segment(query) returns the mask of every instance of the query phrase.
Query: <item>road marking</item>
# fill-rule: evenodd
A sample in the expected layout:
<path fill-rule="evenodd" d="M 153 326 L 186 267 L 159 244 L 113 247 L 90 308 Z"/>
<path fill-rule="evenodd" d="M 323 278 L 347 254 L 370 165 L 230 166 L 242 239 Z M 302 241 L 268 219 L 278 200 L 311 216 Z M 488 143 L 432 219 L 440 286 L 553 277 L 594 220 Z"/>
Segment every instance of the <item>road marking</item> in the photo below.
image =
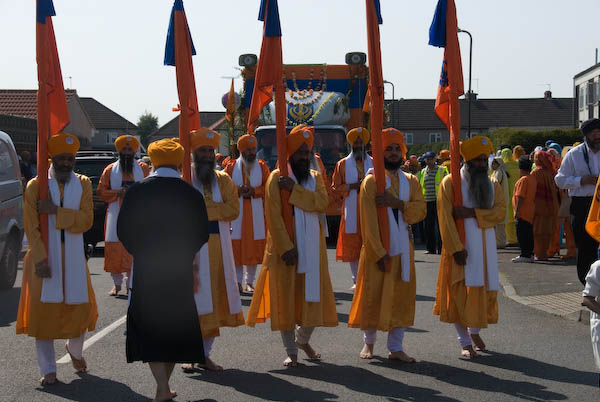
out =
<path fill-rule="evenodd" d="M 84 351 L 102 338 L 108 334 L 113 331 L 125 322 L 127 316 L 125 315 L 120 318 L 91 337 L 84 342 L 83 351 Z M 67 354 L 57 361 L 57 364 L 61 364 L 68 363 L 71 361 L 69 354 Z"/>

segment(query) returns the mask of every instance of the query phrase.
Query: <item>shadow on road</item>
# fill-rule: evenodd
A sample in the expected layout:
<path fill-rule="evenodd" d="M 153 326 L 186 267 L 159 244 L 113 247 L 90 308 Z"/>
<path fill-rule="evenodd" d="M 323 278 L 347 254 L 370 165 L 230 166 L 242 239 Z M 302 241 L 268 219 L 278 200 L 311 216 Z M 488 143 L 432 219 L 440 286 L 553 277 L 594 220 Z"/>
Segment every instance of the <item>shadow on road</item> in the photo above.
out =
<path fill-rule="evenodd" d="M 430 377 L 435 378 L 437 381 L 475 390 L 503 394 L 519 399 L 534 401 L 564 400 L 569 399 L 565 395 L 547 390 L 545 386 L 531 382 L 525 381 L 517 381 L 502 379 L 480 371 L 473 371 L 443 364 L 425 361 L 421 361 L 415 364 L 403 364 L 379 358 L 378 361 L 373 361 L 371 364 Z M 470 362 L 484 361 L 486 357 L 482 356 Z"/>
<path fill-rule="evenodd" d="M 487 356 L 482 354 L 482 358 L 474 359 L 472 362 L 492 367 L 519 372 L 525 375 L 538 378 L 559 382 L 593 386 L 597 386 L 598 382 L 598 378 L 596 373 L 577 370 L 567 368 L 525 357 L 512 354 L 507 354 L 491 351 L 487 351 Z"/>
<path fill-rule="evenodd" d="M 18 307 L 20 295 L 20 288 L 13 288 L 1 291 L 0 292 L 0 306 L 3 306 L 0 310 L 0 327 L 11 326 L 9 325 L 16 321 Z"/>
<path fill-rule="evenodd" d="M 312 390 L 295 384 L 266 373 L 250 372 L 237 369 L 229 369 L 219 373 L 202 372 L 189 378 L 206 382 L 234 388 L 238 392 L 264 400 L 275 401 L 294 402 L 307 401 L 321 402 L 339 400 L 338 395 L 325 392 Z M 293 371 L 295 372 L 313 370 L 300 366 Z"/>
<path fill-rule="evenodd" d="M 152 400 L 135 392 L 127 385 L 111 380 L 106 379 L 95 376 L 88 373 L 79 374 L 80 378 L 75 380 L 68 384 L 63 383 L 59 381 L 55 385 L 39 388 L 39 391 L 61 397 L 68 400 L 86 402 L 101 402 L 118 400 L 135 402 L 140 401 L 146 402 Z M 148 391 L 153 394 L 154 389 Z M 116 400 L 114 396 L 118 396 Z"/>
<path fill-rule="evenodd" d="M 458 400 L 441 395 L 439 391 L 427 388 L 412 386 L 391 379 L 372 372 L 372 371 L 356 366 L 341 366 L 323 362 L 316 361 L 314 366 L 307 368 L 275 370 L 269 371 L 275 373 L 327 382 L 341 385 L 353 391 L 365 394 L 369 396 L 374 396 L 385 397 L 392 401 L 418 401 L 427 402 L 431 401 L 456 402 Z M 369 397 L 366 396 L 363 398 L 368 401 Z"/>

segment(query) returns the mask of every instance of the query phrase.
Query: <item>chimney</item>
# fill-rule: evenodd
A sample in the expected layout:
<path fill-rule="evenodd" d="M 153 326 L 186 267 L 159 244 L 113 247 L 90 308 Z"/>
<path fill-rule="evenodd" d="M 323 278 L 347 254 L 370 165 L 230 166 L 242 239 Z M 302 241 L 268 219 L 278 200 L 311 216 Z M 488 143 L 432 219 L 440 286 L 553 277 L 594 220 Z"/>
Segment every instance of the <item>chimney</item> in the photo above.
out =
<path fill-rule="evenodd" d="M 548 90 L 544 92 L 544 99 L 549 100 L 553 99 L 552 98 L 552 92 L 549 90 Z"/>

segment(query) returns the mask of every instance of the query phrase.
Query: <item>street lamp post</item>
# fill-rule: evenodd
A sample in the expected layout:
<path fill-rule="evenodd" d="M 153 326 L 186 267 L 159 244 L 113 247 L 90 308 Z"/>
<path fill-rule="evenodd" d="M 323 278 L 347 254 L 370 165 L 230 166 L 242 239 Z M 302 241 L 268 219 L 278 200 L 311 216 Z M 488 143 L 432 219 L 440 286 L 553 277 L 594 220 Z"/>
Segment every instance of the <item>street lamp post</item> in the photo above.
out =
<path fill-rule="evenodd" d="M 458 33 L 462 32 L 468 34 L 470 39 L 469 60 L 469 86 L 467 94 L 468 98 L 468 127 L 467 138 L 471 138 L 471 112 L 472 94 L 471 85 L 472 63 L 472 48 L 473 42 L 471 33 L 465 30 L 458 28 Z"/>
<path fill-rule="evenodd" d="M 396 99 L 395 98 L 395 88 L 393 83 L 389 81 L 385 80 L 384 79 L 384 84 L 388 84 L 392 85 L 392 100 Z"/>

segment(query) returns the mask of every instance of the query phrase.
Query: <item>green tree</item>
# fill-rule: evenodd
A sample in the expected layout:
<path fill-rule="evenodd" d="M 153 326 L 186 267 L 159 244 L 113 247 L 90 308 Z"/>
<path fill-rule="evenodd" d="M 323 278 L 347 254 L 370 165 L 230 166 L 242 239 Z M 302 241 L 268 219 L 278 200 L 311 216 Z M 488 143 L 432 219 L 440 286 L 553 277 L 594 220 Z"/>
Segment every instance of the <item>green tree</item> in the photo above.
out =
<path fill-rule="evenodd" d="M 148 145 L 149 136 L 158 128 L 158 117 L 147 111 L 145 111 L 139 118 L 137 125 L 138 129 L 137 133 L 140 135 L 141 141 L 144 146 Z"/>

